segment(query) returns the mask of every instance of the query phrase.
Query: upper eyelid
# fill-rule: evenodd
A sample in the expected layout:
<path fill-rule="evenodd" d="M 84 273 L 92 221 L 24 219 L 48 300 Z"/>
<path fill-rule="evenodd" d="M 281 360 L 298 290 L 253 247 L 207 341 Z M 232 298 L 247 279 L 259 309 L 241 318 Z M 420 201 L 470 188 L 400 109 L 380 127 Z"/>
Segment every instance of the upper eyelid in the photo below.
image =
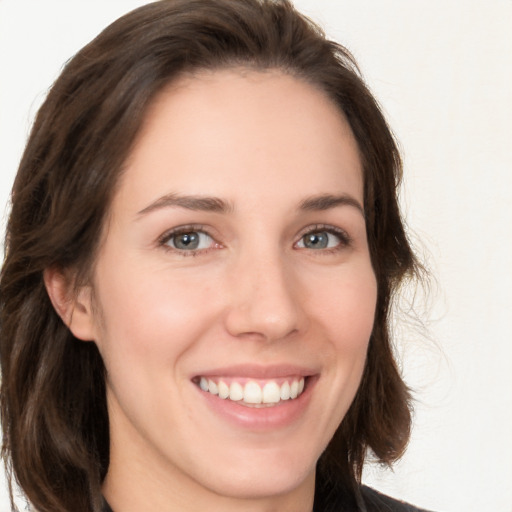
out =
<path fill-rule="evenodd" d="M 304 229 L 298 237 L 296 242 L 294 242 L 293 247 L 297 250 L 309 252 L 313 251 L 314 254 L 332 254 L 347 249 L 352 248 L 354 244 L 354 240 L 345 229 L 331 225 L 317 225 L 312 227 Z M 305 236 L 312 233 L 316 233 L 317 232 L 326 232 L 337 237 L 340 241 L 336 246 L 317 249 L 308 248 L 299 246 L 300 243 Z"/>
<path fill-rule="evenodd" d="M 340 235 L 349 240 L 353 239 L 346 230 L 340 227 L 328 224 L 314 224 L 316 225 L 311 225 L 302 229 L 297 236 L 299 239 L 308 234 L 319 231 L 324 231 L 331 232 L 335 234 Z"/>
<path fill-rule="evenodd" d="M 217 240 L 204 226 L 182 225 L 168 230 L 158 237 L 156 241 L 157 247 L 163 249 L 167 252 L 171 252 L 182 257 L 198 256 L 207 253 L 213 249 L 220 248 L 222 244 L 220 244 Z M 193 233 L 193 232 L 205 234 L 212 240 L 212 246 L 210 247 L 186 250 L 173 247 L 168 243 L 172 238 L 181 234 Z"/>
<path fill-rule="evenodd" d="M 173 236 L 185 233 L 198 232 L 203 233 L 209 236 L 213 239 L 215 239 L 215 237 L 207 227 L 203 225 L 181 225 L 167 230 L 158 237 L 158 241 L 161 243 L 167 240 Z"/>

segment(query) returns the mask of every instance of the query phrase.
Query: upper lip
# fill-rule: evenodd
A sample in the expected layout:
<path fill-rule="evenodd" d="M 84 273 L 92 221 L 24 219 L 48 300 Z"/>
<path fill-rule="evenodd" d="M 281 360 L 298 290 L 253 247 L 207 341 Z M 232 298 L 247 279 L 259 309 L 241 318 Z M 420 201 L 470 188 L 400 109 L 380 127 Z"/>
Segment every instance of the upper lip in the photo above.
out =
<path fill-rule="evenodd" d="M 293 376 L 306 377 L 314 375 L 318 373 L 318 371 L 310 367 L 292 364 L 278 364 L 266 365 L 244 364 L 232 365 L 220 368 L 220 367 L 205 370 L 195 374 L 194 377 L 204 376 L 211 377 L 240 377 L 258 379 L 264 379 L 281 378 Z"/>

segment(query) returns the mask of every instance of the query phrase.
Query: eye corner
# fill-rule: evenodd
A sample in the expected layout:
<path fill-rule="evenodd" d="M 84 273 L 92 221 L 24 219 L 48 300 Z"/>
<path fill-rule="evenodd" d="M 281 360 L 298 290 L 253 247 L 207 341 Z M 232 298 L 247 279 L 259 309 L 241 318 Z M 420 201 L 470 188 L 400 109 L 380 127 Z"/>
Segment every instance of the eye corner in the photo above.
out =
<path fill-rule="evenodd" d="M 222 246 L 204 226 L 191 225 L 181 226 L 165 231 L 157 240 L 157 245 L 166 251 L 174 253 L 180 256 L 197 256 L 209 252 L 210 250 L 223 248 Z"/>
<path fill-rule="evenodd" d="M 294 243 L 294 248 L 301 250 L 306 250 L 325 253 L 328 252 L 336 252 L 351 246 L 353 241 L 347 232 L 341 228 L 330 225 L 323 225 L 318 224 L 304 229 L 299 235 L 299 239 Z"/>

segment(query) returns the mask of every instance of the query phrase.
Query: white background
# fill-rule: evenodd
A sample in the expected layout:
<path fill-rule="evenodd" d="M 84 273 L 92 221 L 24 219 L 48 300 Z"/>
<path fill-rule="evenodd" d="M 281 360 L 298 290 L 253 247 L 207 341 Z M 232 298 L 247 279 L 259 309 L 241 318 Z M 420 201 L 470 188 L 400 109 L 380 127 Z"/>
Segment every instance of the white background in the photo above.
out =
<path fill-rule="evenodd" d="M 417 397 L 414 432 L 408 452 L 392 473 L 370 465 L 364 479 L 383 491 L 432 510 L 451 512 L 512 512 L 512 205 L 512 0 L 297 0 L 295 5 L 322 24 L 330 36 L 349 47 L 355 55 L 370 86 L 379 99 L 402 146 L 406 172 L 402 201 L 415 245 L 433 271 L 435 279 L 425 308 L 417 301 L 426 328 L 416 328 L 412 319 L 402 322 L 398 351 L 403 355 L 405 374 Z M 54 0 L 0 0 L 0 211 L 4 228 L 4 207 L 33 116 L 63 63 L 105 26 L 121 14 L 145 2 L 141 0 L 78 1 Z M 0 489 L 0 512 L 9 511 L 6 490 Z"/>

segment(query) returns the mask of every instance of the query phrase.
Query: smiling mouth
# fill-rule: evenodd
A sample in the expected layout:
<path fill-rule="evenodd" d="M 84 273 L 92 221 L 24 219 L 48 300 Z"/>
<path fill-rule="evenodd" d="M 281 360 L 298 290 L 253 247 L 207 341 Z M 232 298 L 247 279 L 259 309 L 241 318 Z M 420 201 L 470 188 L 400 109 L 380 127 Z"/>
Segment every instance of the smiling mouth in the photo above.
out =
<path fill-rule="evenodd" d="M 215 395 L 222 399 L 233 401 L 245 406 L 252 407 L 271 407 L 290 400 L 294 400 L 302 394 L 305 388 L 307 381 L 307 377 L 298 376 L 294 377 L 264 380 L 227 378 L 209 378 L 205 376 L 200 376 L 193 380 L 202 391 Z"/>

